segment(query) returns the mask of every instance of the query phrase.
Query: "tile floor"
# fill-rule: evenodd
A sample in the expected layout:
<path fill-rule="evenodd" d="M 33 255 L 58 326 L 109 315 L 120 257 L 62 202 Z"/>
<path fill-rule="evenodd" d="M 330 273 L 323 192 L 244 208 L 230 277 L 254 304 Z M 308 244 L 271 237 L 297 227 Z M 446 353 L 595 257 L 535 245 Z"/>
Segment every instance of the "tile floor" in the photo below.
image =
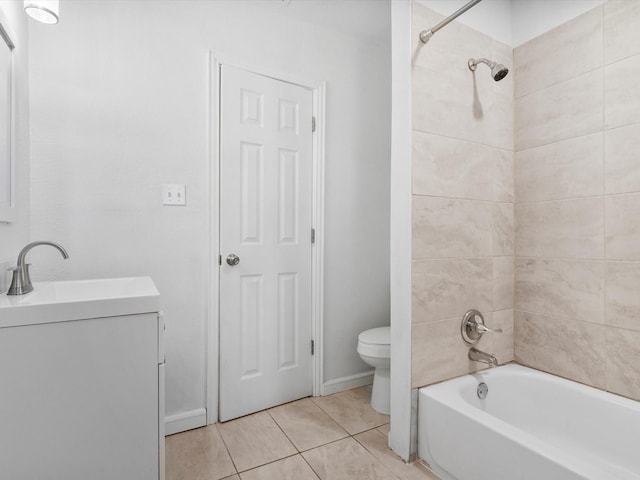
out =
<path fill-rule="evenodd" d="M 173 480 L 383 480 L 438 480 L 436 476 L 420 463 L 406 464 L 387 447 L 387 436 L 389 429 L 389 417 L 376 412 L 368 405 L 369 391 L 365 388 L 359 388 L 324 397 L 307 398 L 234 420 L 166 437 L 166 480 Z"/>

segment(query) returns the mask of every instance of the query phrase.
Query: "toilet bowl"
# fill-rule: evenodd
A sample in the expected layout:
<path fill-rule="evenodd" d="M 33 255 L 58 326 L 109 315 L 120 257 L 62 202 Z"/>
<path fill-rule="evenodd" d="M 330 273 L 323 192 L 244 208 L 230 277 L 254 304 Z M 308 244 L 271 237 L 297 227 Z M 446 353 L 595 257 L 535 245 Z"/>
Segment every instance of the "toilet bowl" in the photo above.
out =
<path fill-rule="evenodd" d="M 390 412 L 390 327 L 382 327 L 373 329 L 367 330 L 359 334 L 357 350 L 363 361 L 375 368 L 373 384 L 370 403 L 373 408 L 380 413 L 388 415 Z"/>

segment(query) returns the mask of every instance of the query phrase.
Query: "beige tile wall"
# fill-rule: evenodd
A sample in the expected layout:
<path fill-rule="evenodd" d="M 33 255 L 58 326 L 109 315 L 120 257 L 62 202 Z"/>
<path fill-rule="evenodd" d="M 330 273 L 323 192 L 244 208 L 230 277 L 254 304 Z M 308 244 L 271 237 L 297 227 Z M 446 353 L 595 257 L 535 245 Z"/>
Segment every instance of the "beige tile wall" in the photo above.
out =
<path fill-rule="evenodd" d="M 466 359 L 469 347 L 461 340 L 460 319 L 468 309 L 475 308 L 483 312 L 488 327 L 503 328 L 504 333 L 496 336 L 486 335 L 477 347 L 496 354 L 502 363 L 513 359 L 514 250 L 513 115 L 514 76 L 510 75 L 500 82 L 493 81 L 486 66 L 481 64 L 474 75 L 467 67 L 468 58 L 488 57 L 510 66 L 513 62 L 512 48 L 457 22 L 442 30 L 424 46 L 418 39 L 419 31 L 439 22 L 443 17 L 414 2 L 413 11 L 413 250 L 413 273 L 412 385 L 418 387 L 474 371 L 482 366 Z"/>
<path fill-rule="evenodd" d="M 527 365 L 617 393 L 640 399 L 640 289 L 640 93 L 638 86 L 640 65 L 640 1 L 610 0 L 603 5 L 532 40 L 514 50 L 515 87 L 515 323 L 514 344 L 516 361 Z"/>

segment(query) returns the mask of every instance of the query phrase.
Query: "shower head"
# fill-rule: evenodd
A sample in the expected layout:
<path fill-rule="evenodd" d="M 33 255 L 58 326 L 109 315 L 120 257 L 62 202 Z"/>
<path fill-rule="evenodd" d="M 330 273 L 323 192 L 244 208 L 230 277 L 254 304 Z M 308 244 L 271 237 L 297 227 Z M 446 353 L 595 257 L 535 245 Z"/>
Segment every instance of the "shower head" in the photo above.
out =
<path fill-rule="evenodd" d="M 499 81 L 506 77 L 509 71 L 507 67 L 503 65 L 493 61 L 484 58 L 476 59 L 471 58 L 468 62 L 468 66 L 471 71 L 475 71 L 479 63 L 484 63 L 488 65 L 491 70 L 491 76 L 495 81 Z"/>

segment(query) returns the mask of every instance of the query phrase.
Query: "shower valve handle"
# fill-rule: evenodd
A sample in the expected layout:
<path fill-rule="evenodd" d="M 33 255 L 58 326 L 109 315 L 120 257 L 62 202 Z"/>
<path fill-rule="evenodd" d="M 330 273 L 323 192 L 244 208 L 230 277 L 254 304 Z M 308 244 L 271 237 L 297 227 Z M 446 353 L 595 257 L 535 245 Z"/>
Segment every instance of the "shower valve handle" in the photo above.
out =
<path fill-rule="evenodd" d="M 479 323 L 475 323 L 475 330 L 480 333 L 482 334 L 489 333 L 503 333 L 503 329 L 496 329 L 494 330 L 490 329 L 483 324 Z"/>
<path fill-rule="evenodd" d="M 462 339 L 468 344 L 472 345 L 477 343 L 484 333 L 502 333 L 502 329 L 497 329 L 493 330 L 485 326 L 483 315 L 477 309 L 471 309 L 465 313 L 462 319 L 461 328 Z"/>

